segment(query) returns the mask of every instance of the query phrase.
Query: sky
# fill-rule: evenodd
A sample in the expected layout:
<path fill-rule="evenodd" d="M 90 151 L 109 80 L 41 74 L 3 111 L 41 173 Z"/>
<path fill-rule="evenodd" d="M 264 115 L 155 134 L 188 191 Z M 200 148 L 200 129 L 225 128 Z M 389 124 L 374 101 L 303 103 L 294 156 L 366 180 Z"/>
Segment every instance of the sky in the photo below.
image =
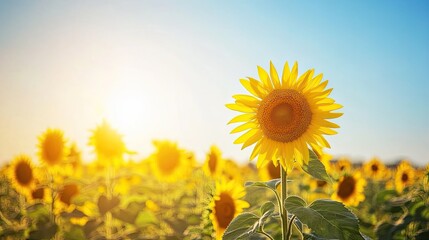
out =
<path fill-rule="evenodd" d="M 300 74 L 311 68 L 325 77 L 334 90 L 331 95 L 343 108 L 344 116 L 334 121 L 341 126 L 337 135 L 326 137 L 333 147 L 326 151 L 336 157 L 347 156 L 356 161 L 364 161 L 376 155 L 386 162 L 407 159 L 418 165 L 429 164 L 429 111 L 427 95 L 429 91 L 428 69 L 429 63 L 429 4 L 424 1 L 196 1 L 6 1 L 0 0 L 0 164 L 9 161 L 19 154 L 28 154 L 37 159 L 37 138 L 48 128 L 61 128 L 69 142 L 77 142 L 87 160 L 95 158 L 87 142 L 92 130 L 105 118 L 123 135 L 128 148 L 138 153 L 132 158 L 141 159 L 153 152 L 152 139 L 166 139 L 177 141 L 181 147 L 195 152 L 198 159 L 202 160 L 212 144 L 219 146 L 224 156 L 245 163 L 250 155 L 251 149 L 240 150 L 241 146 L 232 143 L 239 135 L 229 135 L 234 126 L 225 125 L 236 113 L 226 108 L 224 104 L 233 102 L 232 95 L 246 92 L 238 80 L 248 76 L 257 77 L 257 65 L 268 68 L 271 60 L 280 72 L 284 63 L 298 61 Z"/>

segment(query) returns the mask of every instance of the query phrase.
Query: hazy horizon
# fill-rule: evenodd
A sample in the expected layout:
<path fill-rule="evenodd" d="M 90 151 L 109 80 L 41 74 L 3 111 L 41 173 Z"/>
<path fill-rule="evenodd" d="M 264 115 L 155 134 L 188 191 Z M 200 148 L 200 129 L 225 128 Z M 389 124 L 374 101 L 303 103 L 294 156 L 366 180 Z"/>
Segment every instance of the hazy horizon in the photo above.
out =
<path fill-rule="evenodd" d="M 49 127 L 62 129 L 67 139 L 75 141 L 85 154 L 85 160 L 94 158 L 87 144 L 90 133 L 104 118 L 122 133 L 129 148 L 138 152 L 137 158 L 148 156 L 154 149 L 151 143 L 153 139 L 169 139 L 178 142 L 181 147 L 195 152 L 200 162 L 213 143 L 220 147 L 225 158 L 232 158 L 245 163 L 252 149 L 240 150 L 241 146 L 232 144 L 237 135 L 229 135 L 233 127 L 225 124 L 236 114 L 224 106 L 233 101 L 232 95 L 247 92 L 239 83 L 240 78 L 257 75 L 256 65 L 268 68 L 270 59 L 280 72 L 284 63 L 298 61 L 300 74 L 311 68 L 330 80 L 328 87 L 333 87 L 332 97 L 343 106 L 344 117 L 333 121 L 341 126 L 337 135 L 326 137 L 333 148 L 326 151 L 335 157 L 346 156 L 356 160 L 367 160 L 376 155 L 385 162 L 407 159 L 420 166 L 429 163 L 429 109 L 426 95 L 429 91 L 429 83 L 426 79 L 429 62 L 429 3 L 394 1 L 386 3 L 368 1 L 350 2 L 327 1 L 289 2 L 237 1 L 225 3 L 192 1 L 181 2 L 161 1 L 90 1 L 0 1 L 0 166 L 22 152 L 36 158 L 37 137 Z"/>

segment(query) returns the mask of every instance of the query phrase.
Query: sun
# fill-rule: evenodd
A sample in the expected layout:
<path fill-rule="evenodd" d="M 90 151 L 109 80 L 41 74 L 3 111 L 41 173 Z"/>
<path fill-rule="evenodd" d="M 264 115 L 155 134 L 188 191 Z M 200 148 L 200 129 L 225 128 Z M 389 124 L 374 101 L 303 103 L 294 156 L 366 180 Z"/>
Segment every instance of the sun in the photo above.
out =
<path fill-rule="evenodd" d="M 104 107 L 104 111 L 103 116 L 106 119 L 122 133 L 126 136 L 131 136 L 138 132 L 141 127 L 145 125 L 145 119 L 148 118 L 148 106 L 147 102 L 144 97 L 135 90 L 128 89 L 119 91 L 113 94 L 108 98 Z"/>

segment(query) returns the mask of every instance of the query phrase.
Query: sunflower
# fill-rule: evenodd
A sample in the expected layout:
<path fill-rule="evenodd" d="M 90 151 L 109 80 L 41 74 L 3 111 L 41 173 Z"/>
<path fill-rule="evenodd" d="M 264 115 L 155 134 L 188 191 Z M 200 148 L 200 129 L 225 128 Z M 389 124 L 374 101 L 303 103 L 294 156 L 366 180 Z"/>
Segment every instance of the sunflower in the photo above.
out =
<path fill-rule="evenodd" d="M 18 192 L 27 196 L 31 191 L 35 185 L 36 181 L 36 176 L 34 168 L 32 163 L 30 157 L 24 155 L 20 155 L 15 158 L 11 164 L 8 169 L 8 176 L 11 182 L 14 187 Z"/>
<path fill-rule="evenodd" d="M 356 172 L 352 175 L 345 175 L 341 177 L 339 181 L 334 186 L 335 191 L 332 196 L 333 200 L 338 200 L 349 206 L 358 206 L 360 202 L 361 202 L 365 199 L 364 190 L 366 183 L 365 179 L 362 177 L 360 172 Z"/>
<path fill-rule="evenodd" d="M 335 164 L 335 168 L 337 172 L 337 173 L 341 174 L 345 173 L 349 173 L 352 169 L 352 164 L 349 158 L 343 157 L 342 156 Z"/>
<path fill-rule="evenodd" d="M 205 162 L 203 166 L 203 169 L 207 176 L 213 177 L 213 178 L 217 177 L 222 173 L 224 162 L 222 158 L 221 152 L 215 145 L 211 146 L 210 150 L 207 154 Z"/>
<path fill-rule="evenodd" d="M 102 121 L 101 125 L 97 126 L 95 130 L 92 131 L 93 134 L 90 138 L 89 145 L 93 146 L 95 152 L 100 160 L 108 160 L 116 162 L 122 159 L 123 154 L 125 153 L 126 149 L 125 143 L 123 142 L 122 135 L 120 134 L 114 129 L 109 125 L 107 121 Z"/>
<path fill-rule="evenodd" d="M 380 180 L 386 178 L 387 170 L 385 166 L 378 158 L 374 157 L 374 158 L 370 160 L 370 161 L 364 164 L 363 169 L 365 176 L 374 180 Z"/>
<path fill-rule="evenodd" d="M 401 194 L 405 187 L 413 185 L 415 180 L 415 169 L 412 167 L 408 161 L 401 161 L 397 168 L 395 176 L 395 184 L 396 190 Z"/>
<path fill-rule="evenodd" d="M 54 166 L 59 164 L 65 159 L 67 155 L 65 143 L 64 135 L 62 131 L 58 129 L 47 129 L 39 138 L 39 157 L 42 163 L 48 166 Z"/>
<path fill-rule="evenodd" d="M 191 170 L 191 161 L 188 155 L 184 150 L 178 148 L 177 144 L 169 141 L 154 141 L 153 143 L 156 148 L 156 152 L 151 155 L 150 159 L 151 163 L 151 167 L 155 175 L 159 180 L 167 182 L 173 182 L 180 178 L 182 178 L 187 175 Z"/>
<path fill-rule="evenodd" d="M 258 173 L 261 180 L 264 181 L 268 181 L 274 179 L 280 178 L 280 167 L 279 165 L 275 166 L 272 161 L 270 161 L 264 166 L 258 169 Z"/>
<path fill-rule="evenodd" d="M 324 75 L 320 74 L 314 77 L 314 69 L 309 70 L 298 78 L 298 66 L 296 62 L 290 71 L 288 62 L 285 63 L 282 78 L 280 79 L 274 66 L 270 61 L 270 75 L 262 68 L 258 66 L 259 81 L 253 78 L 241 79 L 242 84 L 252 95 L 234 95 L 235 103 L 225 105 L 229 108 L 242 113 L 232 119 L 229 123 L 245 122 L 234 129 L 230 133 L 246 132 L 233 143 L 243 144 L 242 149 L 255 144 L 250 158 L 251 160 L 258 156 L 258 167 L 272 160 L 276 166 L 279 162 L 288 172 L 292 169 L 295 161 L 300 164 L 308 163 L 309 157 L 308 146 L 316 145 L 330 148 L 329 144 L 323 135 L 331 135 L 337 132 L 331 129 L 340 127 L 326 119 L 339 118 L 343 113 L 331 112 L 343 107 L 328 97 L 333 89 L 325 89 L 329 81 L 321 81 Z"/>
<path fill-rule="evenodd" d="M 51 200 L 51 191 L 49 188 L 45 187 L 38 187 L 32 190 L 28 197 L 30 203 L 39 202 L 49 203 Z"/>
<path fill-rule="evenodd" d="M 229 180 L 227 181 L 234 180 L 238 182 L 243 182 L 243 177 L 242 175 L 240 166 L 234 161 L 230 159 L 225 159 L 223 162 L 223 166 L 221 175 L 222 177 L 223 178 Z"/>
<path fill-rule="evenodd" d="M 245 188 L 233 181 L 217 181 L 215 193 L 211 202 L 210 207 L 211 211 L 210 216 L 214 229 L 216 233 L 216 239 L 221 239 L 224 232 L 227 227 L 234 217 L 241 213 L 243 209 L 249 207 L 249 204 L 245 201 L 240 199 L 246 194 L 244 189 Z"/>

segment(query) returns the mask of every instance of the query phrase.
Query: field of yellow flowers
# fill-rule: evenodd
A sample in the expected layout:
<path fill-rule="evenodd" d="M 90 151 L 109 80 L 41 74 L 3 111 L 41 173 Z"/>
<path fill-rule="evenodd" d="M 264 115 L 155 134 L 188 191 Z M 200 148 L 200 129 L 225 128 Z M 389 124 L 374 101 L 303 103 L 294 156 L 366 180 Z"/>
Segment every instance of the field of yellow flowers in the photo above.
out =
<path fill-rule="evenodd" d="M 153 140 L 153 154 L 143 159 L 133 159 L 133 152 L 126 148 L 122 135 L 105 121 L 94 127 L 88 141 L 93 150 L 95 160 L 83 159 L 80 151 L 61 129 L 45 129 L 36 140 L 39 155 L 36 160 L 24 154 L 17 156 L 0 169 L 0 239 L 7 239 L 380 239 L 429 239 L 429 167 L 417 168 L 406 160 L 390 165 L 375 157 L 363 163 L 355 163 L 346 158 L 334 159 L 321 148 L 330 146 L 321 134 L 335 134 L 332 129 L 339 126 L 326 120 L 341 117 L 340 113 L 332 112 L 342 107 L 327 97 L 332 89 L 327 89 L 321 75 L 313 76 L 314 70 L 310 70 L 298 77 L 297 63 L 291 69 L 286 63 L 281 77 L 271 63 L 269 73 L 258 67 L 259 79 L 242 79 L 241 83 L 252 95 L 234 95 L 235 104 L 227 104 L 228 108 L 241 112 L 231 123 L 245 122 L 234 129 L 232 133 L 247 131 L 235 141 L 245 147 L 255 144 L 251 159 L 257 158 L 257 163 L 239 164 L 232 159 L 223 158 L 221 149 L 215 146 L 207 146 L 206 159 L 195 159 L 192 150 L 181 148 L 180 143 L 167 140 Z"/>

